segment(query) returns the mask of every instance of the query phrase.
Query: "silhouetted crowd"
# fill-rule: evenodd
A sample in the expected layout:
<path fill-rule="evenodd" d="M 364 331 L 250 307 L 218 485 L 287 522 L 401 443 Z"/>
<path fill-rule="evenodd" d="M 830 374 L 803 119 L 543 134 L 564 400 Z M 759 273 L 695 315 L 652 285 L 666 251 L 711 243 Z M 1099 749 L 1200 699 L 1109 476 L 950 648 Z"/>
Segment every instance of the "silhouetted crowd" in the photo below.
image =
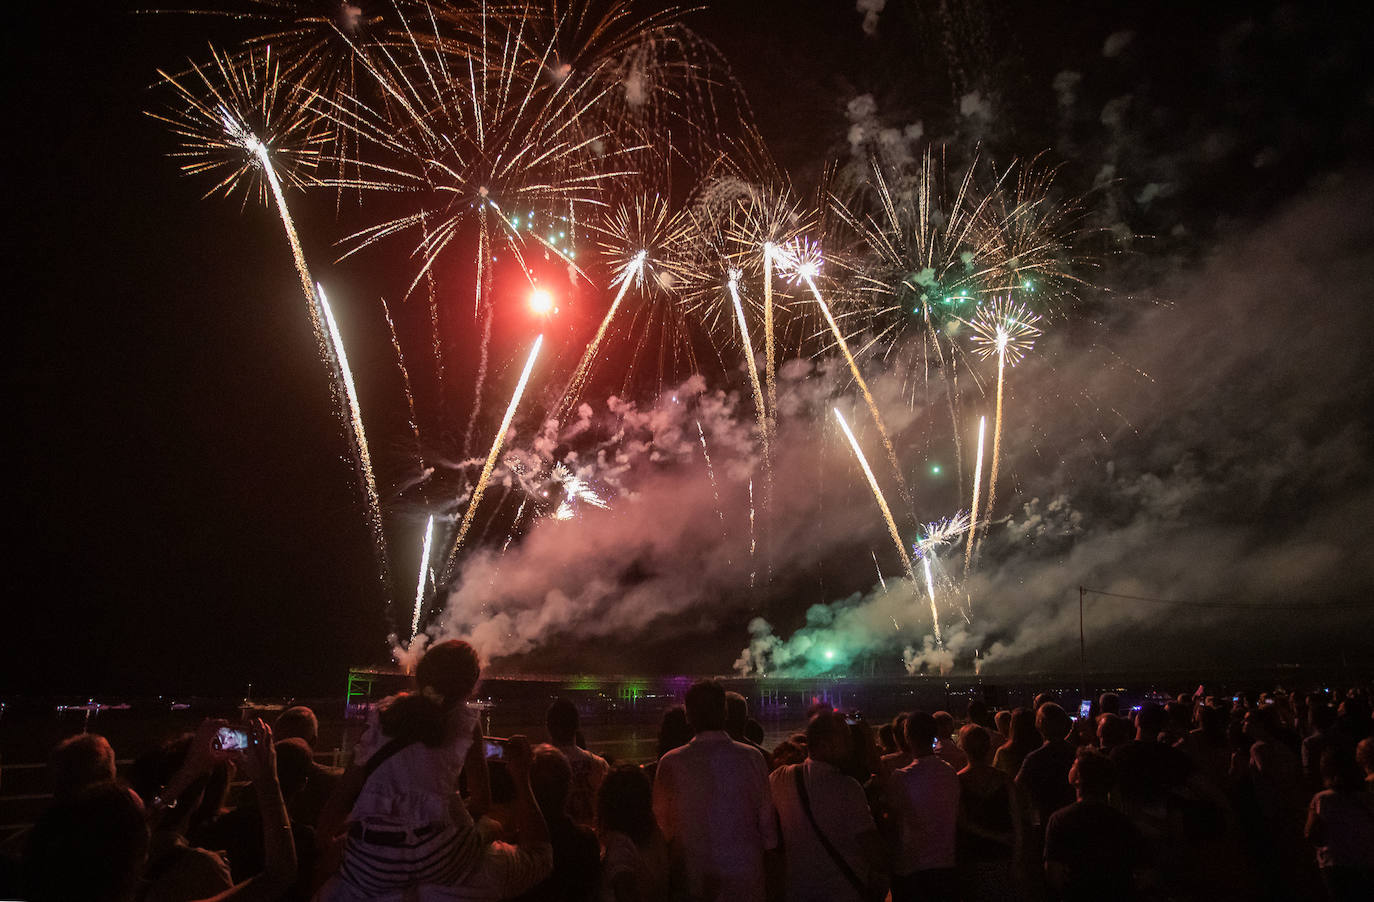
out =
<path fill-rule="evenodd" d="M 416 689 L 380 703 L 342 771 L 315 763 L 318 722 L 308 708 L 287 709 L 273 726 L 211 721 L 138 757 L 120 782 L 110 744 L 92 733 L 64 740 L 51 755 L 54 802 L 22 840 L 23 853 L 0 897 L 37 900 L 491 900 L 639 902 L 670 900 L 841 902 L 848 900 L 1370 900 L 1374 898 L 1374 728 L 1368 690 L 1214 697 L 1198 692 L 1125 710 L 1116 694 L 1104 694 L 1075 719 L 1049 694 L 1008 712 L 973 699 L 959 721 L 948 712 L 909 711 L 882 725 L 818 704 L 804 729 L 769 750 L 744 698 L 709 680 L 696 683 L 662 721 L 654 763 L 614 765 L 586 748 L 576 705 L 558 698 L 546 712 L 547 744 L 483 736 L 471 696 L 481 675 L 473 648 L 453 640 L 430 648 L 415 668 Z M 234 780 L 241 784 L 234 807 L 227 805 Z"/>

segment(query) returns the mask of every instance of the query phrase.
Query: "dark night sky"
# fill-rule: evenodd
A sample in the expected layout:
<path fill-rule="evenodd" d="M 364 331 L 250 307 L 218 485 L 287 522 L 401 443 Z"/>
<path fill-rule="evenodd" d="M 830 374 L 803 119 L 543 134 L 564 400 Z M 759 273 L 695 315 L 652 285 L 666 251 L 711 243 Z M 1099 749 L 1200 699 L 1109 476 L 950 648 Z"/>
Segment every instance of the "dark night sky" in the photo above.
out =
<path fill-rule="evenodd" d="M 0 693 L 235 692 L 246 683 L 299 694 L 339 689 L 347 665 L 384 659 L 382 609 L 352 475 L 275 218 L 259 208 L 199 198 L 204 186 L 181 177 L 164 155 L 172 146 L 159 124 L 142 115 L 157 68 L 200 53 L 220 25 L 203 19 L 133 15 L 118 4 L 36 4 L 6 30 L 9 272 L 4 380 L 9 531 L 4 568 Z M 1159 235 L 1151 250 L 1182 266 L 1240 223 L 1263 215 L 1331 173 L 1368 165 L 1372 143 L 1367 25 L 1321 18 L 1278 4 L 1160 4 L 1086 3 L 1036 4 L 986 32 L 1007 115 L 989 142 L 1039 149 L 1055 144 L 1053 77 L 1063 69 L 1080 70 L 1096 105 L 1129 90 L 1143 111 L 1120 165 L 1136 192 L 1166 169 L 1176 193 L 1129 223 L 1137 232 Z M 779 161 L 805 183 L 828 156 L 846 154 L 846 103 L 857 94 L 873 93 L 882 114 L 937 130 L 957 103 L 925 21 L 900 0 L 889 0 L 875 38 L 865 38 L 852 2 L 731 0 L 697 14 L 691 21 L 731 59 Z M 311 259 L 327 260 L 336 228 L 328 204 L 297 205 Z M 1066 178 L 1090 185 L 1106 139 L 1089 135 L 1073 149 Z M 399 412 L 379 405 L 373 440 L 382 461 L 405 430 Z M 382 340 L 359 345 L 352 364 L 360 372 L 390 371 L 389 346 Z M 1135 31 L 1126 64 L 1109 68 L 1099 51 L 1108 34 Z M 386 281 L 365 262 L 334 270 L 353 277 L 359 297 Z M 1212 162 L 1200 165 L 1191 150 L 1218 132 L 1225 136 Z M 1260 173 L 1255 147 L 1275 147 L 1277 163 Z M 1186 222 L 1187 238 L 1170 237 L 1167 226 Z M 1226 35 L 1238 35 L 1239 49 L 1226 56 Z M 1149 258 L 1131 276 L 1149 278 Z"/>

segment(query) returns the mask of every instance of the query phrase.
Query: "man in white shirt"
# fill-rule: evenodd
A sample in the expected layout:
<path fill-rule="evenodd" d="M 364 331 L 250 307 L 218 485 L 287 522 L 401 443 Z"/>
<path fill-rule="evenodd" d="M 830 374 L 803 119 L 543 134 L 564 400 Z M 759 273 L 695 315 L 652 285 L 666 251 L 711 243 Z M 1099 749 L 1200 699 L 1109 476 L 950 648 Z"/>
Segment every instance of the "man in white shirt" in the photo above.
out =
<path fill-rule="evenodd" d="M 566 811 L 575 823 L 589 826 L 594 823 L 596 799 L 599 788 L 609 770 L 609 765 L 603 758 L 579 746 L 577 736 L 580 725 L 580 715 L 575 705 L 567 699 L 559 698 L 552 703 L 546 714 L 546 725 L 552 745 L 565 755 L 572 769 L 573 777 Z"/>
<path fill-rule="evenodd" d="M 899 830 L 899 844 L 893 865 L 892 902 L 937 901 L 958 899 L 955 866 L 956 830 L 960 785 L 957 773 L 934 753 L 937 730 L 934 718 L 926 712 L 915 712 L 907 718 L 906 730 L 913 763 L 893 773 L 888 786 L 888 802 Z"/>
<path fill-rule="evenodd" d="M 838 768 L 851 756 L 851 735 L 843 714 L 825 711 L 812 718 L 806 729 L 808 758 L 804 763 L 780 768 L 769 775 L 771 794 L 779 815 L 786 862 L 786 898 L 788 902 L 857 902 L 882 896 L 885 852 L 862 787 Z M 806 789 L 805 804 L 798 783 L 799 778 Z"/>
<path fill-rule="evenodd" d="M 702 680 L 692 686 L 685 697 L 687 717 L 696 734 L 688 744 L 664 754 L 658 761 L 653 790 L 654 815 L 687 879 L 687 896 L 695 902 L 764 902 L 766 891 L 765 853 L 778 847 L 777 825 L 764 764 L 756 748 L 732 740 L 725 730 L 726 709 L 725 690 L 716 680 Z"/>

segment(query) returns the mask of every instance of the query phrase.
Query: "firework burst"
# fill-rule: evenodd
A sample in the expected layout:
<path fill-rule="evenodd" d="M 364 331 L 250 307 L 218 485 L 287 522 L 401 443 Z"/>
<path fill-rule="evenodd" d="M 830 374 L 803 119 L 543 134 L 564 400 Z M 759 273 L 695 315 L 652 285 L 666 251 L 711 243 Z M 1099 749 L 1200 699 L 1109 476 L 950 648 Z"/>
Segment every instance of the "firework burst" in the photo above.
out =
<path fill-rule="evenodd" d="M 603 186 L 630 171 L 617 165 L 625 151 L 605 146 L 612 136 L 595 130 L 590 112 L 602 98 L 587 79 L 548 80 L 540 74 L 554 58 L 553 46 L 533 47 L 527 18 L 498 18 L 483 9 L 477 45 L 445 32 L 433 18 L 428 31 L 412 23 L 383 64 L 363 58 L 363 65 L 381 99 L 371 104 L 356 96 L 343 103 L 317 98 L 322 117 L 352 131 L 376 156 L 359 163 L 359 178 L 339 182 L 362 189 L 419 195 L 421 208 L 362 229 L 344 240 L 349 255 L 382 240 L 410 233 L 420 233 L 410 255 L 420 263 L 408 294 L 454 244 L 475 229 L 478 261 L 477 308 L 481 309 L 485 266 L 495 246 L 505 247 L 528 270 L 523 254 L 529 245 L 541 246 L 575 266 L 566 242 L 534 228 L 522 211 L 538 211 L 583 220 L 587 209 L 603 205 Z"/>
<path fill-rule="evenodd" d="M 658 353 L 660 385 L 664 379 L 666 366 L 676 371 L 681 361 L 696 369 L 697 361 L 686 319 L 677 303 L 676 287 L 685 279 L 672 251 L 686 240 L 690 224 L 681 210 L 674 212 L 664 198 L 655 192 L 618 205 L 590 224 L 597 234 L 601 259 L 612 274 L 609 285 L 618 287 L 613 301 L 575 368 L 554 412 L 560 420 L 581 396 L 603 341 L 609 333 L 615 330 L 622 346 L 629 345 L 635 349 L 624 377 L 627 387 L 634 374 L 640 351 L 650 345 Z M 623 315 L 621 302 L 633 301 Z"/>
<path fill-rule="evenodd" d="M 1042 331 L 1038 326 L 1040 317 L 1021 304 L 1002 298 L 980 309 L 969 325 L 973 332 L 976 354 L 985 359 L 995 356 L 998 364 L 992 458 L 988 488 L 987 510 L 990 514 L 994 507 L 1000 466 L 1005 375 L 1008 364 L 1015 365 L 1027 354 Z"/>

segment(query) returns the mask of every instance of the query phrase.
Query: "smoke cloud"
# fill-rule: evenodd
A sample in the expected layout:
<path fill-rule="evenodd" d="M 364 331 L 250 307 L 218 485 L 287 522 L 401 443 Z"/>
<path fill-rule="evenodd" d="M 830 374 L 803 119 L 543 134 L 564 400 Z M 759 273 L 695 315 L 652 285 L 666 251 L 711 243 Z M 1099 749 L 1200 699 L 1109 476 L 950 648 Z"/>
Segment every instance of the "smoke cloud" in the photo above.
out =
<path fill-rule="evenodd" d="M 712 389 L 698 376 L 644 407 L 619 398 L 583 406 L 569 424 L 545 424 L 531 454 L 560 458 L 609 498 L 613 511 L 588 510 L 572 521 L 537 520 L 504 552 L 489 546 L 469 553 L 430 635 L 463 635 L 494 659 L 555 645 L 681 640 L 709 646 L 720 670 L 781 673 L 1050 668 L 1077 661 L 1078 585 L 1127 595 L 1286 604 L 1367 598 L 1374 585 L 1374 561 L 1365 548 L 1374 502 L 1368 466 L 1374 229 L 1362 212 L 1374 205 L 1374 183 L 1359 180 L 1318 191 L 1250 232 L 1224 241 L 1207 261 L 1140 296 L 1098 298 L 1097 313 L 1052 321 L 1039 347 L 1008 375 L 1003 474 L 980 557 L 965 580 L 961 544 L 941 552 L 940 597 L 946 644 L 935 648 L 924 587 L 908 584 L 861 473 L 827 413 L 838 402 L 859 436 L 895 510 L 901 504 L 868 414 L 836 361 L 792 361 L 780 369 L 780 438 L 774 443 L 772 493 L 756 448 L 747 391 Z M 1102 598 L 1089 601 L 1090 665 L 1100 668 L 1253 660 L 1257 647 L 1297 655 L 1319 653 L 1361 621 L 1358 614 L 1202 609 Z M 899 513 L 903 535 L 915 538 L 915 525 L 966 507 L 970 486 L 926 475 L 937 461 L 954 474 L 951 427 L 941 385 L 928 406 L 902 399 L 902 378 L 873 360 L 869 376 L 913 487 L 916 511 Z M 987 397 L 961 380 L 966 437 L 990 406 Z M 758 552 L 750 558 L 748 484 L 755 486 Z M 700 435 L 705 435 L 713 470 L 704 464 Z"/>

